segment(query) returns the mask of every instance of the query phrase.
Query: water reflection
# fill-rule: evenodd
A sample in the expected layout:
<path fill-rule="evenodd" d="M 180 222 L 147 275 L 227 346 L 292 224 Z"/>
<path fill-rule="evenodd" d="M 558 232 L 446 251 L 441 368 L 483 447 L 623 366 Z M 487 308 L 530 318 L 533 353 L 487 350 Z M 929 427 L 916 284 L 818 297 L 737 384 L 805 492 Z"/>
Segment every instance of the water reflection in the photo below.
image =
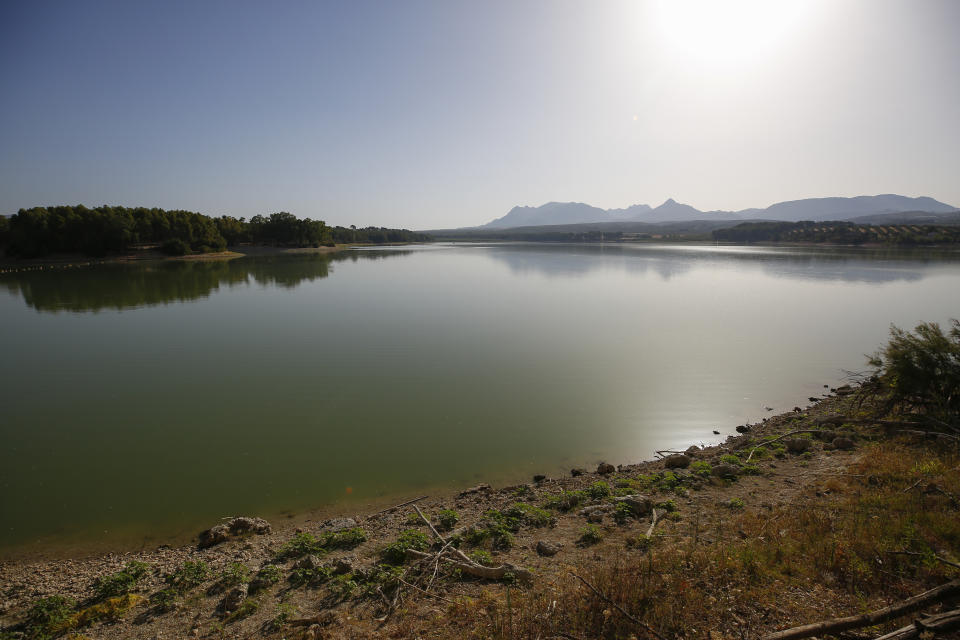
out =
<path fill-rule="evenodd" d="M 91 312 L 132 309 L 207 298 L 222 287 L 260 285 L 292 289 L 303 283 L 328 277 L 333 269 L 333 263 L 342 261 L 379 260 L 406 254 L 399 250 L 351 251 L 329 254 L 310 254 L 248 257 L 224 261 L 171 261 L 125 264 L 110 264 L 87 268 L 15 272 L 0 276 L 0 286 L 14 295 L 21 294 L 27 306 L 41 312 Z"/>
<path fill-rule="evenodd" d="M 706 245 L 647 245 L 641 244 L 579 245 L 517 244 L 487 245 L 486 255 L 506 265 L 514 275 L 535 275 L 564 278 L 585 276 L 601 270 L 619 270 L 631 274 L 655 273 L 666 281 L 697 268 L 733 268 L 756 267 L 765 274 L 780 278 L 807 280 L 876 283 L 920 280 L 931 264 L 960 263 L 960 254 L 954 251 L 906 250 L 894 249 L 776 248 L 715 247 Z"/>

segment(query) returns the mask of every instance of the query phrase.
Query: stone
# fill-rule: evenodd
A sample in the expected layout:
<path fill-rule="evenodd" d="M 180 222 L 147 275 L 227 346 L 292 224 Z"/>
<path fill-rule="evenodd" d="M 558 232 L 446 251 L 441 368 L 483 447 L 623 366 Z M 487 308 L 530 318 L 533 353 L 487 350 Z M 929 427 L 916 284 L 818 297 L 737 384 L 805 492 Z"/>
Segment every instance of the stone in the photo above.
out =
<path fill-rule="evenodd" d="M 537 483 L 544 482 L 542 481 L 546 480 L 546 476 L 542 474 L 537 474 L 533 476 L 533 481 Z"/>
<path fill-rule="evenodd" d="M 855 446 L 855 445 L 852 439 L 845 437 L 838 437 L 832 441 L 833 447 L 840 450 L 852 450 Z"/>
<path fill-rule="evenodd" d="M 711 472 L 713 476 L 724 478 L 734 478 L 738 475 L 739 468 L 733 465 L 725 463 L 721 463 L 712 467 Z"/>
<path fill-rule="evenodd" d="M 223 601 L 223 610 L 227 612 L 231 612 L 238 609 L 246 598 L 248 594 L 248 588 L 246 584 L 242 584 L 228 591 Z"/>
<path fill-rule="evenodd" d="M 667 469 L 688 468 L 691 462 L 691 458 L 683 454 L 682 454 L 668 456 L 664 461 L 665 466 Z"/>
<path fill-rule="evenodd" d="M 491 490 L 490 484 L 481 483 L 481 484 L 475 486 L 467 489 L 463 491 L 459 494 L 460 497 L 464 497 L 472 495 L 483 492 L 487 492 Z"/>
<path fill-rule="evenodd" d="M 738 425 L 735 429 L 737 432 L 743 434 L 748 433 L 752 431 L 752 427 L 748 425 Z"/>
<path fill-rule="evenodd" d="M 599 464 L 597 469 L 597 473 L 603 475 L 607 475 L 616 471 L 616 468 L 611 464 L 604 462 Z"/>
<path fill-rule="evenodd" d="M 202 532 L 201 531 L 199 544 L 200 548 L 207 548 L 225 541 L 231 536 L 230 529 L 226 524 L 220 524 Z"/>
<path fill-rule="evenodd" d="M 641 516 L 649 514 L 653 508 L 653 502 L 649 497 L 639 494 L 631 494 L 627 496 L 615 497 L 613 501 L 626 503 L 631 509 L 634 515 Z"/>
<path fill-rule="evenodd" d="M 833 425 L 838 426 L 847 421 L 845 416 L 838 414 L 830 414 L 816 418 L 815 422 L 817 426 Z"/>
<path fill-rule="evenodd" d="M 304 557 L 297 561 L 294 565 L 294 569 L 300 569 L 313 570 L 321 567 L 321 562 L 317 556 L 312 554 Z"/>
<path fill-rule="evenodd" d="M 349 573 L 353 570 L 355 563 L 355 559 L 352 557 L 343 557 L 336 561 L 333 567 L 333 573 L 339 575 Z"/>
<path fill-rule="evenodd" d="M 584 516 L 588 522 L 602 522 L 605 513 L 609 512 L 611 508 L 610 505 L 592 505 L 584 508 L 578 511 L 578 515 Z"/>
<path fill-rule="evenodd" d="M 584 475 L 586 472 L 586 470 L 582 468 L 574 468 L 570 470 L 570 473 L 572 477 L 576 477 Z"/>
<path fill-rule="evenodd" d="M 539 555 L 544 556 L 551 557 L 557 554 L 562 549 L 562 545 L 559 543 L 554 543 L 542 540 L 539 540 L 536 545 L 536 550 Z"/>
<path fill-rule="evenodd" d="M 785 440 L 784 443 L 788 452 L 798 454 L 808 451 L 811 447 L 811 440 L 806 438 L 791 438 Z"/>
<path fill-rule="evenodd" d="M 232 533 L 237 534 L 252 532 L 258 534 L 267 534 L 271 532 L 272 528 L 269 522 L 261 518 L 255 517 L 246 517 L 243 516 L 234 518 L 227 523 Z"/>
<path fill-rule="evenodd" d="M 356 527 L 357 523 L 355 519 L 351 518 L 338 517 L 326 521 L 322 524 L 322 528 L 326 530 L 335 532 Z"/>
<path fill-rule="evenodd" d="M 686 449 L 685 454 L 690 457 L 694 457 L 698 455 L 702 450 L 696 445 L 692 445 Z"/>
<path fill-rule="evenodd" d="M 831 430 L 821 430 L 821 431 L 814 433 L 814 437 L 818 439 L 829 443 L 831 442 L 841 435 L 835 431 Z"/>
<path fill-rule="evenodd" d="M 720 435 L 720 431 L 716 430 L 714 430 L 711 432 L 715 435 Z"/>

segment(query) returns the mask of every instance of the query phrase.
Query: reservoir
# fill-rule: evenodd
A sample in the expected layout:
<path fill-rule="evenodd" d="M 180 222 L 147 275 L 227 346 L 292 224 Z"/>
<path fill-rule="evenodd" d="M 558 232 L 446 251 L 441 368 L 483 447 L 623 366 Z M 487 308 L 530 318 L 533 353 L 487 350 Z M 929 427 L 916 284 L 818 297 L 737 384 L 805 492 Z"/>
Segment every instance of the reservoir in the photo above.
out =
<path fill-rule="evenodd" d="M 332 504 L 347 512 L 367 504 L 474 485 L 528 482 L 533 474 L 557 475 L 604 461 L 626 464 L 653 457 L 654 450 L 720 442 L 738 425 L 793 408 L 867 369 L 866 358 L 886 341 L 891 323 L 904 328 L 960 316 L 960 262 L 957 255 L 886 250 L 658 245 L 439 244 L 404 247 L 352 249 L 341 253 L 247 257 L 224 262 L 174 261 L 41 269 L 0 274 L 0 558 L 28 550 L 107 542 L 128 549 L 186 538 L 230 515 L 274 517 Z"/>

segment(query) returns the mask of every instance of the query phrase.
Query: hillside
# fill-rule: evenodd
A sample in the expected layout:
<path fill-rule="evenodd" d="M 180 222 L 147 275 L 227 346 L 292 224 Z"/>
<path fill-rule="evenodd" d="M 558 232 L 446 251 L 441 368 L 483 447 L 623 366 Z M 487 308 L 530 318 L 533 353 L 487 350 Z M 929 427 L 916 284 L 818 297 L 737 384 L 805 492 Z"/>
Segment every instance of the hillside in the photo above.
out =
<path fill-rule="evenodd" d="M 781 202 L 762 208 L 750 208 L 737 211 L 703 211 L 670 199 L 656 207 L 640 204 L 621 209 L 603 209 L 582 203 L 566 203 L 552 202 L 536 207 L 515 207 L 504 216 L 483 225 L 481 229 L 499 229 L 551 225 L 587 223 L 638 222 L 652 223 L 703 220 L 715 221 L 756 219 L 760 220 L 801 221 L 843 220 L 873 216 L 905 214 L 908 218 L 957 213 L 958 208 L 927 197 L 914 198 L 892 194 L 872 196 L 815 198 Z"/>

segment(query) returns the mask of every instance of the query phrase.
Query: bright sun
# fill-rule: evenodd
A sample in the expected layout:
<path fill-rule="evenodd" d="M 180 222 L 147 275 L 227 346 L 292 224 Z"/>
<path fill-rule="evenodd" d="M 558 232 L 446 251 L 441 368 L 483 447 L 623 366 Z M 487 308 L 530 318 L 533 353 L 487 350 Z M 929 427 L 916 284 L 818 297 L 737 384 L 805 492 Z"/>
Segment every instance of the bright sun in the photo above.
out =
<path fill-rule="evenodd" d="M 731 64 L 747 62 L 776 48 L 798 30 L 815 4 L 812 0 L 656 0 L 652 6 L 654 22 L 664 45 L 700 64 L 725 66 Z"/>

